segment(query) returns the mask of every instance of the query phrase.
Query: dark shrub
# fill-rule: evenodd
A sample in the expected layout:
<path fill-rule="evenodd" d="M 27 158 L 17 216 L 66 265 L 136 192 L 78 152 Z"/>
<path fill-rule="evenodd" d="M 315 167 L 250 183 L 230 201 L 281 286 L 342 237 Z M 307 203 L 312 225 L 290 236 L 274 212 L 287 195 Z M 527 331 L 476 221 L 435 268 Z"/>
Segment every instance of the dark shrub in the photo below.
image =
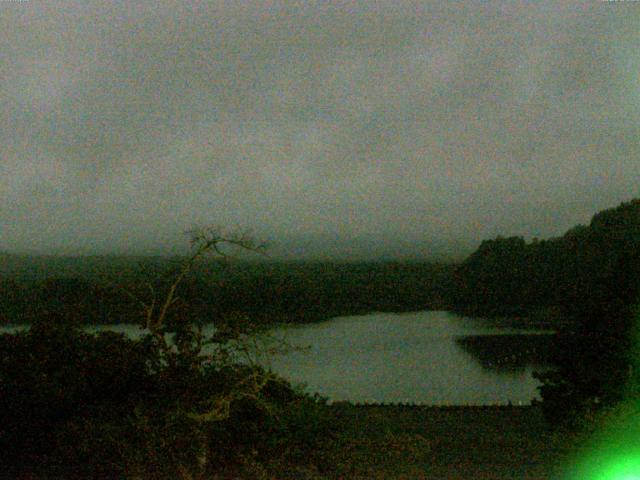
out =
<path fill-rule="evenodd" d="M 268 463 L 276 457 L 292 461 L 306 461 L 313 450 L 313 445 L 329 428 L 321 400 L 296 393 L 286 382 L 256 367 L 229 364 L 221 365 L 199 356 L 187 334 L 182 340 L 182 349 L 169 354 L 161 350 L 155 338 L 149 335 L 137 341 L 113 332 L 94 334 L 84 332 L 66 318 L 55 315 L 45 315 L 26 332 L 0 335 L 0 463 L 13 477 L 110 478 L 137 476 L 141 478 L 184 478 L 218 470 L 247 461 Z"/>

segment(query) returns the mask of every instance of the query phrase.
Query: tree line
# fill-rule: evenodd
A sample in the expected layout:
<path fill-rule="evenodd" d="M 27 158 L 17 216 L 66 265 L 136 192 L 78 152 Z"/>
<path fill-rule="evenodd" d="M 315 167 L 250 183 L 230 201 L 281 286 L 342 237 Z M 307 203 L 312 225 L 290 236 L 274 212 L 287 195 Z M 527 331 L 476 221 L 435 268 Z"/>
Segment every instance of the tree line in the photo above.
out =
<path fill-rule="evenodd" d="M 584 411 L 613 405 L 630 395 L 638 395 L 638 338 L 636 334 L 640 288 L 640 198 L 594 214 L 589 225 L 577 225 L 558 238 L 527 242 L 521 237 L 501 237 L 486 241 L 454 271 L 450 292 L 452 309 L 463 314 L 491 317 L 502 316 L 520 316 L 532 318 L 554 312 L 553 325 L 558 331 L 553 357 L 555 370 L 537 375 L 542 381 L 541 394 L 546 412 L 553 421 L 579 417 Z"/>
<path fill-rule="evenodd" d="M 635 300 L 638 290 L 638 274 L 640 270 L 640 198 L 595 214 L 588 226 L 578 225 L 557 238 L 527 242 L 521 237 L 499 237 L 486 241 L 455 270 L 450 291 L 452 308 L 459 313 L 491 317 L 498 316 L 530 315 L 538 311 L 561 309 L 564 316 L 578 317 L 586 304 L 615 300 L 627 304 Z"/>
<path fill-rule="evenodd" d="M 341 315 L 360 314 L 376 311 L 403 311 L 445 308 L 445 286 L 454 266 L 422 262 L 408 263 L 333 263 L 329 262 L 271 263 L 229 262 L 211 261 L 197 266 L 189 278 L 184 279 L 177 294 L 179 298 L 171 313 L 172 318 L 188 316 L 202 322 L 213 321 L 222 316 L 247 315 L 260 324 L 287 322 L 298 323 L 321 320 Z M 67 267 L 57 258 L 58 268 L 48 267 L 51 262 L 43 261 L 39 269 L 15 269 L 0 277 L 0 323 L 29 323 L 44 309 L 59 311 L 73 311 L 85 324 L 136 323 L 141 308 L 135 297 L 147 295 L 149 288 L 160 291 L 169 283 L 179 259 L 143 259 L 120 263 L 108 270 L 110 258 L 99 261 L 93 260 L 94 268 L 90 271 Z M 140 264 L 140 270 L 135 270 L 136 262 Z"/>

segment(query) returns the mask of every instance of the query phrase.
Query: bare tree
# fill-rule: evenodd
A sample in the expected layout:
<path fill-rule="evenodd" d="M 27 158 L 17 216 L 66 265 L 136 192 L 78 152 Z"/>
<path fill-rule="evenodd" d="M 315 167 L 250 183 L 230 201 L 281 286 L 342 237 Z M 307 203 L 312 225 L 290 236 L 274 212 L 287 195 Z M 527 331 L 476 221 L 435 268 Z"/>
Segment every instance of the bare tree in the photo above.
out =
<path fill-rule="evenodd" d="M 168 316 L 178 299 L 179 287 L 200 262 L 212 257 L 226 259 L 243 252 L 265 254 L 266 245 L 256 242 L 248 230 L 226 231 L 216 227 L 189 229 L 190 253 L 182 258 L 168 285 L 160 292 L 148 281 L 149 299 L 143 300 L 129 291 L 127 293 L 139 302 L 143 310 L 143 325 L 158 346 L 167 367 L 171 369 L 179 365 L 186 366 L 194 372 L 200 371 L 205 365 L 233 371 L 235 380 L 212 398 L 201 399 L 189 407 L 185 414 L 200 425 L 223 420 L 229 417 L 232 404 L 240 400 L 250 400 L 270 412 L 270 405 L 262 399 L 261 392 L 270 382 L 284 382 L 273 373 L 262 368 L 258 361 L 267 349 L 261 348 L 255 336 L 225 331 L 224 325 L 218 322 L 216 331 L 206 339 L 200 321 L 196 325 L 190 317 L 180 319 L 172 340 L 167 333 Z M 208 459 L 206 444 L 203 439 L 198 440 L 194 437 L 193 441 L 202 443 L 196 468 L 179 465 L 179 477 L 186 479 L 200 478 L 206 466 Z M 206 345 L 219 347 L 203 353 L 203 349 Z M 184 335 L 184 341 L 180 340 L 180 335 Z M 276 350 L 286 348 L 281 345 Z"/>

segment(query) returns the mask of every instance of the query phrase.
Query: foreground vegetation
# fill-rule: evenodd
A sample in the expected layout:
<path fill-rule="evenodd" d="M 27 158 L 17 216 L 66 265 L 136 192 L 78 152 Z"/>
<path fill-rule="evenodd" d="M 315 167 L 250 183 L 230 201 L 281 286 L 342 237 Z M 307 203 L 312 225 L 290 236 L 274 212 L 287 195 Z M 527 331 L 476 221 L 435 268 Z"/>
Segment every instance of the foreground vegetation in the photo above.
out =
<path fill-rule="evenodd" d="M 151 335 L 136 341 L 111 332 L 90 335 L 59 317 L 37 323 L 27 332 L 0 336 L 0 459 L 4 474 L 16 479 L 130 478 L 135 479 L 429 479 L 433 478 L 546 479 L 565 468 L 578 438 L 572 431 L 552 429 L 539 407 L 430 407 L 328 404 L 321 398 L 301 394 L 276 377 L 255 366 L 230 361 L 232 346 L 203 362 L 194 357 L 194 339 L 185 333 L 171 360 Z M 220 336 L 219 346 L 228 345 Z"/>
<path fill-rule="evenodd" d="M 230 472 L 245 478 L 259 478 L 268 459 L 278 458 L 290 466 L 314 453 L 309 447 L 325 430 L 321 399 L 297 393 L 284 380 L 261 368 L 254 359 L 253 324 L 224 318 L 217 322 L 215 332 L 205 337 L 201 322 L 190 316 L 172 315 L 179 287 L 208 252 L 225 256 L 224 246 L 259 252 L 259 246 L 243 234 L 224 235 L 212 229 L 191 232 L 192 251 L 161 291 L 149 284 L 150 296 L 146 301 L 132 292 L 127 292 L 140 302 L 141 311 L 138 321 L 147 334 L 136 340 L 112 332 L 84 333 L 82 314 L 59 305 L 39 311 L 29 330 L 0 336 L 0 465 L 12 478 L 215 478 Z"/>
<path fill-rule="evenodd" d="M 228 351 L 219 351 L 217 357 L 199 358 L 192 339 L 184 331 L 174 354 L 165 352 L 151 335 L 135 341 L 114 333 L 88 334 L 60 319 L 34 324 L 29 332 L 0 336 L 0 461 L 4 474 L 14 478 L 214 478 L 227 472 L 244 472 L 241 478 L 257 478 L 262 466 L 275 460 L 292 467 L 302 461 L 306 464 L 315 454 L 314 444 L 326 437 L 329 425 L 322 400 L 297 393 L 284 381 L 254 365 L 239 365 L 224 358 Z"/>
<path fill-rule="evenodd" d="M 400 406 L 355 406 L 347 404 L 327 405 L 321 398 L 302 395 L 277 378 L 257 368 L 225 361 L 221 355 L 199 363 L 185 346 L 193 344 L 185 339 L 171 361 L 151 337 L 134 341 L 114 333 L 87 334 L 65 321 L 53 318 L 51 322 L 39 321 L 29 332 L 0 336 L 0 413 L 0 458 L 4 474 L 16 479 L 87 478 L 197 479 L 295 479 L 546 478 L 565 461 L 567 443 L 549 429 L 537 407 L 470 407 L 436 408 Z"/>

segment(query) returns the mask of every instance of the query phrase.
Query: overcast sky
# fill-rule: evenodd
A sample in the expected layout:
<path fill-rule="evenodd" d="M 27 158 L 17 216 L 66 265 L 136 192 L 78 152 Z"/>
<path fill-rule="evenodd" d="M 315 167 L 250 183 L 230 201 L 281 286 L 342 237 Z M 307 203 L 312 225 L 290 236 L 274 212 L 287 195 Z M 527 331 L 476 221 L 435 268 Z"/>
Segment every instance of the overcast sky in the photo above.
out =
<path fill-rule="evenodd" d="M 270 240 L 273 254 L 301 257 L 426 256 L 469 251 L 483 239 L 499 235 L 556 236 L 601 210 L 640 195 L 640 2 L 540 2 L 307 1 L 285 2 L 140 0 L 110 1 L 0 1 L 0 249 L 27 252 L 88 253 L 162 251 L 184 245 L 183 229 L 208 224 L 251 227 L 259 238 Z"/>

